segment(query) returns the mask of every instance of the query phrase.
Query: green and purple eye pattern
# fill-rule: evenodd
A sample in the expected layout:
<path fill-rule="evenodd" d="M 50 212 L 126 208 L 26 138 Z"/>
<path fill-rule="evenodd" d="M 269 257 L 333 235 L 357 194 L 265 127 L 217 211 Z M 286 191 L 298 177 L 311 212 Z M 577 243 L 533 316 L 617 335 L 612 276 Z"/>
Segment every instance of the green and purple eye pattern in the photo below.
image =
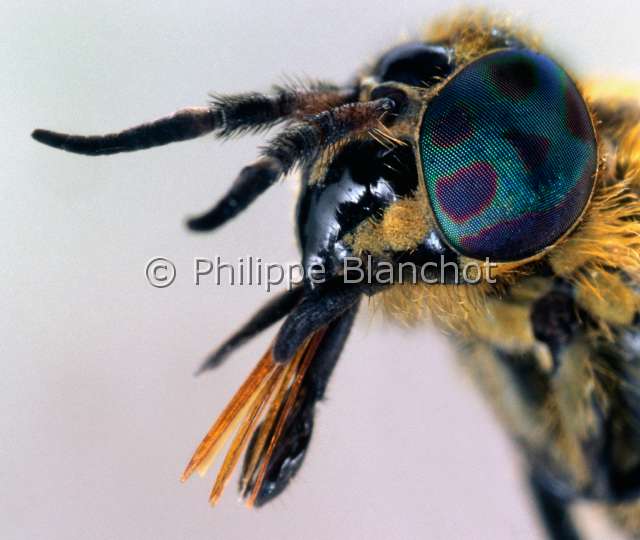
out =
<path fill-rule="evenodd" d="M 557 241 L 579 218 L 591 195 L 597 164 L 597 147 L 592 122 L 583 98 L 565 71 L 547 56 L 525 49 L 506 49 L 485 55 L 467 66 L 451 79 L 430 102 L 423 117 L 419 141 L 422 167 L 431 205 L 440 229 L 448 243 L 461 254 L 480 259 L 487 257 L 497 261 L 520 260 L 536 254 Z"/>

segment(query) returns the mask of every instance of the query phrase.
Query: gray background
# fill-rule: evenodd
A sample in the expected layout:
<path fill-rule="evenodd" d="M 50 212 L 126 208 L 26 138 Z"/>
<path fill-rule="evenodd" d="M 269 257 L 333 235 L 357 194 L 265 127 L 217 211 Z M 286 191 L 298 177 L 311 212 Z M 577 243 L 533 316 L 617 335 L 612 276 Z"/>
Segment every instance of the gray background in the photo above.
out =
<path fill-rule="evenodd" d="M 220 144 L 209 138 L 134 154 L 92 159 L 57 152 L 31 142 L 27 135 L 35 126 L 88 133 L 118 129 L 206 100 L 206 93 L 264 89 L 287 73 L 345 81 L 361 63 L 448 7 L 443 1 L 235 2 L 65 2 L 4 2 L 0 22 L 2 165 L 0 224 L 2 232 L 0 339 L 0 538 L 147 538 L 151 539 L 250 538 L 540 538 L 540 532 L 519 476 L 519 461 L 480 398 L 455 365 L 447 341 L 426 328 L 411 332 L 383 324 L 364 309 L 331 384 L 327 402 L 320 407 L 313 444 L 301 474 L 283 496 L 262 511 L 252 512 L 237 503 L 233 485 L 214 511 L 206 506 L 213 475 L 181 485 L 177 479 L 197 442 L 267 345 L 270 335 L 263 335 L 220 369 L 196 380 L 191 374 L 204 354 L 268 297 L 260 287 L 194 287 L 189 276 L 193 257 L 220 255 L 230 261 L 251 254 L 273 262 L 297 259 L 292 230 L 294 180 L 277 185 L 234 223 L 213 235 L 192 236 L 181 226 L 184 216 L 205 209 L 224 191 L 240 167 L 254 158 L 257 136 Z M 636 25 L 640 11 L 633 2 L 566 2 L 533 0 L 503 4 L 544 35 L 551 50 L 580 74 L 637 75 L 639 51 Z M 163 255 L 178 265 L 177 282 L 167 290 L 152 289 L 144 280 L 144 265 L 150 257 Z M 609 537 L 595 520 L 592 538 Z"/>

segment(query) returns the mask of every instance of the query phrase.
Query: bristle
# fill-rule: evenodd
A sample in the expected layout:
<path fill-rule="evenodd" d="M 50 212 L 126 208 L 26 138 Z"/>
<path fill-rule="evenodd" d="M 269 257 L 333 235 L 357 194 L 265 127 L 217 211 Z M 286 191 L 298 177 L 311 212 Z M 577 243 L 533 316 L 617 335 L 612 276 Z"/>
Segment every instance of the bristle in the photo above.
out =
<path fill-rule="evenodd" d="M 289 391 L 287 399 L 282 410 L 278 415 L 278 421 L 265 454 L 252 491 L 247 500 L 247 506 L 251 507 L 253 506 L 263 484 L 269 462 L 272 456 L 277 442 L 281 436 L 283 429 L 297 397 L 302 381 L 307 370 L 324 335 L 326 328 L 323 328 L 316 333 L 300 348 L 301 354 L 295 356 L 300 358 L 295 358 L 296 368 L 296 375 Z"/>
<path fill-rule="evenodd" d="M 233 422 L 237 419 L 250 398 L 257 390 L 264 381 L 276 367 L 271 357 L 271 349 L 269 349 L 225 408 L 197 448 L 181 477 L 181 481 L 185 482 L 197 468 L 204 462 L 210 462 L 219 447 L 218 443 L 223 436 L 228 435 Z"/>
<path fill-rule="evenodd" d="M 268 465 L 299 391 L 304 376 L 325 333 L 324 327 L 303 343 L 289 364 L 277 364 L 273 362 L 271 346 L 217 419 L 194 453 L 181 478 L 183 482 L 195 471 L 201 475 L 205 474 L 230 436 L 235 433 L 216 478 L 209 500 L 213 506 L 217 503 L 268 405 L 270 405 L 248 459 L 248 464 L 241 480 L 241 493 L 248 498 L 247 505 L 252 506 L 263 484 Z M 245 492 L 251 483 L 252 489 L 250 495 Z"/>
<path fill-rule="evenodd" d="M 276 366 L 262 385 L 260 389 L 251 400 L 251 404 L 233 441 L 225 457 L 225 459 L 219 471 L 210 495 L 209 501 L 213 506 L 217 503 L 251 436 L 265 406 L 268 402 L 275 387 L 275 383 L 278 381 L 283 370 L 283 366 Z"/>
<path fill-rule="evenodd" d="M 195 469 L 196 474 L 202 478 L 204 478 L 217 457 L 225 446 L 230 437 L 237 429 L 240 424 L 241 420 L 245 418 L 249 409 L 253 402 L 251 398 L 240 410 L 231 421 L 226 429 L 220 435 L 203 458 L 198 464 Z"/>
<path fill-rule="evenodd" d="M 272 430 L 282 406 L 291 379 L 298 364 L 299 358 L 294 358 L 292 362 L 285 364 L 286 368 L 281 374 L 278 386 L 263 423 L 257 436 L 256 442 L 253 447 L 245 472 L 241 479 L 240 488 L 241 496 L 246 496 L 245 491 L 256 471 L 257 466 L 264 453 L 268 437 Z"/>

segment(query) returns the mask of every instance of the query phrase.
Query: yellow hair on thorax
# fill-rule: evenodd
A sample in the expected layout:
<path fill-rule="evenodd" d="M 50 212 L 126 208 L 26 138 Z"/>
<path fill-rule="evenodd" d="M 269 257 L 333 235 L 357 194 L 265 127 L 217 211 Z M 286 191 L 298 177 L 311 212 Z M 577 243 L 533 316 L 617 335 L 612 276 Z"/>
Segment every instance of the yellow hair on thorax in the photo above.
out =
<path fill-rule="evenodd" d="M 570 278 L 577 272 L 589 274 L 607 268 L 620 269 L 636 277 L 640 277 L 640 223 L 637 219 L 640 215 L 640 200 L 631 188 L 630 181 L 620 181 L 619 183 L 602 187 L 594 196 L 590 206 L 581 224 L 572 235 L 554 249 L 549 256 L 549 261 L 554 271 L 560 276 Z"/>

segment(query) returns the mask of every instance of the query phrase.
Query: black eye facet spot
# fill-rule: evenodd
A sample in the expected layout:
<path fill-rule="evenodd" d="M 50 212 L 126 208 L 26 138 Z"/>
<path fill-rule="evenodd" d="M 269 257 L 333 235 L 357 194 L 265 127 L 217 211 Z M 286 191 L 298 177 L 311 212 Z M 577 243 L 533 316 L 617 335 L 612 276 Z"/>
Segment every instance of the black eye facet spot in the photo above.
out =
<path fill-rule="evenodd" d="M 504 137 L 517 151 L 524 165 L 528 171 L 532 172 L 544 165 L 552 142 L 547 138 L 541 135 L 521 132 L 516 129 L 511 129 L 504 133 Z"/>
<path fill-rule="evenodd" d="M 585 111 L 582 99 L 577 90 L 574 86 L 567 86 L 564 97 L 566 110 L 566 127 L 576 137 L 583 141 L 588 141 L 593 133 L 591 122 L 587 112 Z"/>
<path fill-rule="evenodd" d="M 373 76 L 382 82 L 393 81 L 415 86 L 430 86 L 449 75 L 454 69 L 453 51 L 449 47 L 418 42 L 412 42 L 394 48 L 381 57 L 373 72 Z"/>
<path fill-rule="evenodd" d="M 520 58 L 491 66 L 493 82 L 500 93 L 506 97 L 512 99 L 524 99 L 534 92 L 537 86 L 537 80 L 535 68 L 527 59 Z"/>

